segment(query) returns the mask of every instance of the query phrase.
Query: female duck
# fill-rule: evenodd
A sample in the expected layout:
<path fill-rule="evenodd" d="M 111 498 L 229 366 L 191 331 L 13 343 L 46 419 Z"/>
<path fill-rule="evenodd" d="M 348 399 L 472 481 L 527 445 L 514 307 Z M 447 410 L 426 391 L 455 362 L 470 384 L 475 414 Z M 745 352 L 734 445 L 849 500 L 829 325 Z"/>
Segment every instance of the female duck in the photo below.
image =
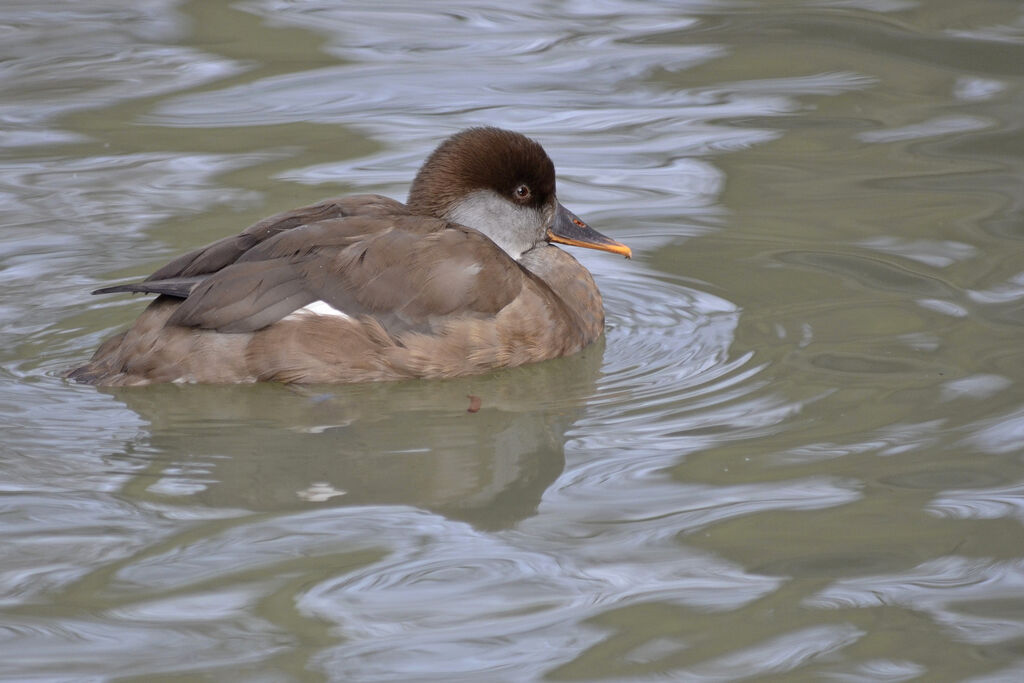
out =
<path fill-rule="evenodd" d="M 589 272 L 553 242 L 605 250 L 630 257 L 629 248 L 594 231 L 556 201 L 554 165 L 538 143 L 517 133 L 493 128 L 472 128 L 448 138 L 430 155 L 416 176 L 406 205 L 380 195 L 358 195 L 324 202 L 264 219 L 241 232 L 175 259 L 142 282 L 103 288 L 94 293 L 137 292 L 159 294 L 128 330 L 104 342 L 87 364 L 67 373 L 76 381 L 109 386 L 140 385 L 163 382 L 229 383 L 263 381 L 317 383 L 453 377 L 549 359 L 577 352 L 602 334 L 604 317 L 600 294 Z"/>

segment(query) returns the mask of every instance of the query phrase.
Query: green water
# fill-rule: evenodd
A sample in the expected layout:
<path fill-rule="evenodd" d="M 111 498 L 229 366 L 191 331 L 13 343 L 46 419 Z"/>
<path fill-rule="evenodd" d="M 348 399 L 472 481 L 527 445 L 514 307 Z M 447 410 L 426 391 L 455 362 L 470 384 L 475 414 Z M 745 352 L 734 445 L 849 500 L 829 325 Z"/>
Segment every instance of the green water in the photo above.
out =
<path fill-rule="evenodd" d="M 1012 681 L 1024 677 L 1024 405 L 1021 334 L 1024 321 L 1024 7 L 1015 2 L 756 2 L 454 3 L 196 2 L 100 2 L 0 6 L 0 533 L 0 676 L 5 680 L 759 680 Z M 634 260 L 577 252 L 603 289 L 608 322 L 606 338 L 577 356 L 477 378 L 355 387 L 169 386 L 113 391 L 68 384 L 58 377 L 141 311 L 140 297 L 89 297 L 89 289 L 148 273 L 183 251 L 235 232 L 262 216 L 342 193 L 372 191 L 402 198 L 423 156 L 449 132 L 477 123 L 513 127 L 541 140 L 559 168 L 559 198 L 596 228 L 632 246 Z"/>

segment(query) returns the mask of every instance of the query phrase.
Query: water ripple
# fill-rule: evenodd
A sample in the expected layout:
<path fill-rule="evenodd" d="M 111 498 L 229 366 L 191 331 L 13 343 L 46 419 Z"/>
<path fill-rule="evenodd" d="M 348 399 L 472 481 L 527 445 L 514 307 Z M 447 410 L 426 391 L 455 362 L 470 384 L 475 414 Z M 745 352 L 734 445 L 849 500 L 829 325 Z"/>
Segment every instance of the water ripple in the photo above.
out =
<path fill-rule="evenodd" d="M 806 663 L 813 658 L 822 657 L 855 643 L 864 636 L 865 632 L 849 624 L 838 624 L 797 630 L 759 643 L 710 660 L 694 667 L 679 670 L 673 673 L 686 680 L 703 681 L 719 681 L 772 676 L 786 673 Z"/>
<path fill-rule="evenodd" d="M 1019 663 L 1024 627 L 1024 565 L 1015 546 L 1024 517 L 1019 467 L 1024 415 L 1015 394 L 1024 277 L 1013 259 L 1019 240 L 1019 8 L 927 9 L 905 0 L 814 0 L 793 5 L 668 0 L 499 4 L 454 0 L 441 13 L 409 0 L 380 3 L 268 0 L 223 3 L 99 0 L 93 3 L 19 3 L 0 10 L 0 121 L 2 220 L 3 464 L 0 510 L 7 552 L 0 571 L 5 663 L 27 678 L 176 675 L 375 680 L 495 680 L 788 677 L 895 681 L 924 676 L 944 656 L 964 661 L 963 674 Z M 56 381 L 51 375 L 82 356 L 140 304 L 82 298 L 103 271 L 137 269 L 205 236 L 233 232 L 233 209 L 261 203 L 276 211 L 326 185 L 402 196 L 423 157 L 447 132 L 484 123 L 518 128 L 544 142 L 559 170 L 559 197 L 591 223 L 635 247 L 635 261 L 580 253 L 605 295 L 606 339 L 572 358 L 461 381 L 299 391 L 278 387 L 167 387 L 107 393 Z M 465 394 L 483 395 L 484 409 L 468 415 Z"/>
<path fill-rule="evenodd" d="M 0 120 L 5 124 L 0 132 L 0 147 L 10 148 L 80 142 L 90 139 L 84 134 L 50 128 L 52 120 L 69 112 L 102 107 L 114 102 L 175 92 L 241 72 L 242 65 L 187 46 L 163 44 L 181 32 L 180 20 L 171 9 L 175 3 L 165 0 L 126 3 L 115 0 L 100 0 L 88 3 L 55 3 L 42 7 L 32 3 L 6 3 L 0 19 L 0 35 L 4 36 L 0 50 L 0 82 L 6 95 L 0 101 Z"/>
<path fill-rule="evenodd" d="M 959 519 L 994 519 L 1009 518 L 1024 522 L 1024 481 L 1006 486 L 987 488 L 953 490 L 947 491 L 936 497 L 928 506 L 928 510 L 941 516 Z"/>
<path fill-rule="evenodd" d="M 252 3 L 246 8 L 270 19 L 326 33 L 333 53 L 346 63 L 290 74 L 269 76 L 247 84 L 166 99 L 143 117 L 146 123 L 175 127 L 261 126 L 310 121 L 356 127 L 387 143 L 388 149 L 369 157 L 285 170 L 279 178 L 315 184 L 345 179 L 396 192 L 442 135 L 481 122 L 518 129 L 542 139 L 555 158 L 563 188 L 588 189 L 587 207 L 610 211 L 632 199 L 647 212 L 715 213 L 713 206 L 722 185 L 721 173 L 698 156 L 746 149 L 779 138 L 778 130 L 720 124 L 724 120 L 789 116 L 801 109 L 800 97 L 834 95 L 870 87 L 875 79 L 848 71 L 730 82 L 710 87 L 665 87 L 672 75 L 725 56 L 724 47 L 711 43 L 692 45 L 656 40 L 656 36 L 689 27 L 696 19 L 655 5 L 641 10 L 635 3 L 608 2 L 569 9 L 560 32 L 552 33 L 548 8 L 532 3 L 501 11 L 483 2 L 458 2 L 445 13 L 426 13 L 417 5 L 401 3 L 361 10 L 324 3 Z M 613 148 L 594 148 L 579 141 L 580 131 L 616 131 Z M 417 51 L 414 61 L 408 60 L 408 35 L 428 35 L 430 48 Z M 478 27 L 473 41 L 464 41 L 466 26 Z M 620 93 L 616 102 L 608 102 L 608 92 Z M 624 103 L 643 102 L 642 108 Z"/>
<path fill-rule="evenodd" d="M 677 552 L 612 564 L 584 556 L 575 560 L 564 553 L 564 545 L 536 549 L 530 534 L 513 532 L 500 537 L 479 535 L 464 527 L 422 519 L 416 544 L 392 547 L 388 559 L 352 573 L 323 581 L 299 599 L 304 613 L 338 624 L 348 641 L 324 653 L 320 665 L 364 680 L 430 670 L 438 678 L 472 672 L 514 672 L 526 679 L 537 679 L 543 671 L 565 661 L 570 652 L 600 637 L 586 622 L 609 607 L 664 600 L 720 609 L 756 599 L 777 586 L 778 580 L 752 576 L 706 556 L 697 561 L 681 561 Z M 378 512 L 363 509 L 358 519 L 372 519 Z"/>
<path fill-rule="evenodd" d="M 1019 602 L 1024 592 L 1024 560 L 999 561 L 988 559 L 951 556 L 928 561 L 906 573 L 881 576 L 842 579 L 803 602 L 809 607 L 830 609 L 899 606 L 927 614 L 958 640 L 976 644 L 1001 642 L 1024 637 L 1024 612 L 1017 608 L 1012 615 L 986 614 L 1001 601 Z"/>

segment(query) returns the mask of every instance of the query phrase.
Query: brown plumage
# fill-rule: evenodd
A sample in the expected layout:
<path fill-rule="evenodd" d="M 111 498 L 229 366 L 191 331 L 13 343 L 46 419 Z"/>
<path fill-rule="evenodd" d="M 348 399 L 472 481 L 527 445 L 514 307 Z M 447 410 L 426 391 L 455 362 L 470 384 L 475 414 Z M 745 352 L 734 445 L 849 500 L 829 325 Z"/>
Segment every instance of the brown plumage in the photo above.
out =
<path fill-rule="evenodd" d="M 373 194 L 330 200 L 265 219 L 242 231 L 175 259 L 142 282 L 100 289 L 97 293 L 129 291 L 159 294 L 128 330 L 102 343 L 89 363 L 68 373 L 73 380 L 111 386 L 172 382 L 354 382 L 467 375 L 575 353 L 600 335 L 604 319 L 600 295 L 588 271 L 551 240 L 629 254 L 628 248 L 593 231 L 556 201 L 554 167 L 539 144 L 514 132 L 477 127 L 450 137 L 433 152 L 415 178 L 407 205 Z"/>

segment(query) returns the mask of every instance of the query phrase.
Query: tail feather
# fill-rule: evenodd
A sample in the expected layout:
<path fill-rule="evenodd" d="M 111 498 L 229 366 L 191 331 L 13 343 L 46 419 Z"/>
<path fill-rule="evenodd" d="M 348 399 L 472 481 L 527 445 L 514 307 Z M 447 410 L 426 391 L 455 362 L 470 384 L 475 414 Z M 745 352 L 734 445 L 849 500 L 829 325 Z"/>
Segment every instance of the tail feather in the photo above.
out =
<path fill-rule="evenodd" d="M 94 290 L 91 294 L 130 293 L 160 294 L 183 299 L 187 298 L 196 285 L 197 285 L 208 277 L 207 275 L 189 277 L 171 278 L 163 280 L 147 281 L 108 286 Z"/>

